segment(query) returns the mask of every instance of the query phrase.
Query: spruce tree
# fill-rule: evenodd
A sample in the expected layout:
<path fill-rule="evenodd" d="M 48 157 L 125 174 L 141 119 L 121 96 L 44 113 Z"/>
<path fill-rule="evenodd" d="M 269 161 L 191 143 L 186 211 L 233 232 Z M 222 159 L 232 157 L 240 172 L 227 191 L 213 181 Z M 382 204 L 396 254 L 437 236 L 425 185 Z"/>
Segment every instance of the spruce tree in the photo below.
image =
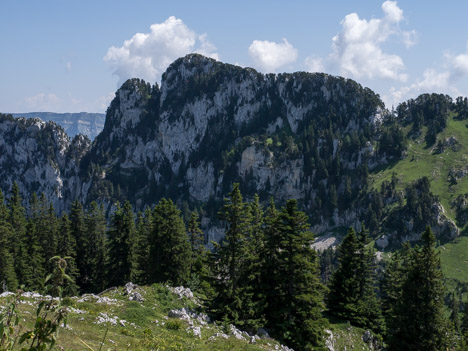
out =
<path fill-rule="evenodd" d="M 225 225 L 225 235 L 220 244 L 216 246 L 213 258 L 214 279 L 213 284 L 215 295 L 211 306 L 213 311 L 218 317 L 229 321 L 246 329 L 255 330 L 261 323 L 262 318 L 258 299 L 256 295 L 259 288 L 255 283 L 255 278 L 252 274 L 253 262 L 259 259 L 253 247 L 252 228 L 252 215 L 250 205 L 244 202 L 237 182 L 219 212 L 219 217 Z"/>
<path fill-rule="evenodd" d="M 82 261 L 82 265 L 86 275 L 90 277 L 88 286 L 83 287 L 86 291 L 99 292 L 104 290 L 107 284 L 106 279 L 107 274 L 106 267 L 107 262 L 106 233 L 107 229 L 103 206 L 98 205 L 95 201 L 92 201 L 84 216 L 85 231 L 83 240 L 84 242 L 84 247 Z"/>
<path fill-rule="evenodd" d="M 147 284 L 149 281 L 149 273 L 150 237 L 153 231 L 152 226 L 153 226 L 152 211 L 148 206 L 144 213 L 139 213 L 137 217 L 136 230 L 136 239 L 135 246 L 136 260 L 132 276 L 133 281 L 138 284 Z"/>
<path fill-rule="evenodd" d="M 317 254 L 311 246 L 315 235 L 310 231 L 307 216 L 297 209 L 297 200 L 288 200 L 278 216 L 277 224 L 278 236 L 275 259 L 275 264 L 279 278 L 277 286 L 273 287 L 274 293 L 269 296 L 269 302 L 277 308 L 269 311 L 268 323 L 274 335 L 297 350 L 314 350 L 325 349 L 324 344 L 323 330 L 325 326 L 325 321 L 322 315 L 324 304 L 323 298 L 325 289 L 319 278 L 318 259 Z"/>
<path fill-rule="evenodd" d="M 14 266 L 14 259 L 12 246 L 13 237 L 11 225 L 8 221 L 8 210 L 4 202 L 4 197 L 2 192 L 0 189 L 0 291 L 13 291 L 18 287 L 18 283 Z"/>
<path fill-rule="evenodd" d="M 57 239 L 57 254 L 59 257 L 66 258 L 67 266 L 67 273 L 71 280 L 65 280 L 63 287 L 63 296 L 73 296 L 77 294 L 79 289 L 78 285 L 76 283 L 79 273 L 76 263 L 76 242 L 74 237 L 71 232 L 71 223 L 67 215 L 65 213 L 61 218 L 59 224 L 59 230 L 60 234 Z M 50 269 L 49 274 L 54 273 L 54 269 Z M 49 260 L 53 262 L 55 260 Z"/>
<path fill-rule="evenodd" d="M 19 285 L 24 285 L 26 288 L 40 290 L 42 286 L 44 275 L 42 268 L 43 263 L 35 232 L 34 225 L 30 220 L 29 224 L 26 219 L 24 207 L 22 205 L 22 200 L 17 183 L 15 182 L 12 187 L 10 197 L 8 201 L 9 221 L 12 228 L 14 241 L 13 247 L 15 270 Z"/>
<path fill-rule="evenodd" d="M 359 265 L 357 275 L 359 283 L 359 292 L 357 324 L 370 329 L 381 334 L 384 330 L 384 319 L 382 315 L 381 304 L 377 297 L 376 290 L 377 284 L 375 274 L 375 262 L 374 249 L 369 245 L 370 241 L 368 231 L 362 223 L 361 231 L 357 235 L 358 241 Z"/>
<path fill-rule="evenodd" d="M 211 275 L 208 266 L 208 251 L 204 244 L 204 234 L 200 227 L 198 218 L 199 216 L 197 212 L 192 211 L 188 223 L 187 229 L 191 250 L 190 284 L 190 288 L 202 290 L 205 294 L 209 293 L 210 286 L 207 278 Z"/>
<path fill-rule="evenodd" d="M 0 220 L 0 292 L 9 291 L 13 291 L 17 288 L 18 284 L 16 274 L 14 268 L 14 260 L 12 255 L 8 248 L 8 240 L 11 236 L 11 228 L 7 222 Z"/>
<path fill-rule="evenodd" d="M 77 283 L 82 292 L 90 292 L 89 288 L 92 281 L 91 273 L 87 263 L 87 248 L 88 244 L 86 238 L 86 231 L 84 210 L 80 202 L 76 200 L 71 205 L 71 209 L 69 217 L 71 226 L 71 233 L 75 240 L 76 244 L 76 262 L 79 272 L 79 276 Z"/>
<path fill-rule="evenodd" d="M 150 255 L 149 259 L 150 275 L 150 282 L 169 282 L 175 285 L 183 284 L 189 279 L 191 259 L 190 245 L 188 239 L 185 226 L 179 210 L 172 201 L 162 198 L 154 208 L 152 213 L 153 225 L 150 241 Z"/>
<path fill-rule="evenodd" d="M 338 260 L 339 264 L 337 269 L 333 274 L 330 284 L 330 291 L 328 297 L 329 312 L 349 321 L 358 326 L 368 328 L 380 333 L 384 331 L 384 320 L 381 311 L 381 307 L 376 294 L 376 286 L 374 256 L 374 252 L 372 248 L 367 246 L 370 242 L 367 229 L 362 225 L 361 231 L 356 235 L 354 229 L 350 228 L 347 235 L 344 239 L 338 250 Z"/>
<path fill-rule="evenodd" d="M 354 229 L 350 228 L 347 234 L 338 248 L 338 267 L 332 276 L 329 287 L 329 292 L 327 298 L 328 308 L 331 313 L 341 318 L 356 322 L 358 315 L 358 307 L 360 287 L 359 280 L 357 274 L 359 267 L 359 243 Z"/>
<path fill-rule="evenodd" d="M 396 315 L 395 325 L 398 326 L 391 336 L 389 342 L 390 350 L 421 350 L 434 351 L 445 350 L 448 346 L 448 322 L 444 315 L 444 295 L 443 276 L 440 265 L 439 255 L 435 248 L 435 236 L 428 226 L 421 237 L 421 247 L 415 247 L 411 252 L 402 287 L 402 293 L 401 298 L 395 309 Z"/>
<path fill-rule="evenodd" d="M 115 211 L 111 218 L 111 227 L 109 233 L 109 270 L 108 268 L 109 275 L 108 277 L 110 285 L 115 286 L 122 285 L 130 281 L 133 267 L 135 261 L 134 254 L 134 239 L 136 230 L 135 227 L 134 216 L 131 205 L 127 200 L 122 208 L 118 202 Z"/>

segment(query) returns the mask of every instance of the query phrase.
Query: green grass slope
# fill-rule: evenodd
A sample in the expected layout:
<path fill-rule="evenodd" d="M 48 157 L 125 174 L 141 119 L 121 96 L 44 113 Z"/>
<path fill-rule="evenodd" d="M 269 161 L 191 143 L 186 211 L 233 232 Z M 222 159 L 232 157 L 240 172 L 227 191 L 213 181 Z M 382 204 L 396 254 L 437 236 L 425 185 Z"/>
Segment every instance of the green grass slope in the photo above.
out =
<path fill-rule="evenodd" d="M 163 285 L 156 284 L 146 287 L 137 287 L 134 291 L 139 293 L 145 300 L 141 302 L 130 300 L 124 288 L 115 289 L 98 296 L 94 295 L 84 295 L 80 297 L 66 298 L 62 301 L 68 306 L 69 311 L 66 324 L 59 328 L 57 343 L 52 350 L 82 351 L 115 350 L 165 350 L 169 351 L 186 350 L 243 350 L 247 351 L 266 350 L 291 350 L 268 337 L 253 337 L 248 334 L 219 323 L 207 321 L 202 308 L 197 301 L 197 297 L 191 298 L 182 297 Z M 328 342 L 337 350 L 345 350 L 366 351 L 371 349 L 361 340 L 364 330 L 339 322 L 330 324 L 329 328 L 333 335 Z M 25 293 L 17 307 L 22 333 L 33 328 L 37 305 L 44 297 Z M 0 319 L 6 312 L 6 306 L 14 300 L 14 295 L 0 297 Z M 189 318 L 177 316 L 177 311 L 181 311 L 183 307 L 189 312 Z M 198 327 L 200 331 L 200 336 L 195 332 Z"/>
<path fill-rule="evenodd" d="M 446 146 L 442 153 L 438 153 L 433 149 L 437 143 L 430 147 L 425 142 L 425 129 L 419 138 L 410 141 L 408 145 L 407 157 L 388 166 L 376 169 L 371 174 L 374 187 L 378 189 L 384 180 L 389 181 L 394 172 L 400 180 L 399 187 L 403 188 L 408 184 L 423 176 L 427 176 L 431 183 L 431 189 L 434 194 L 438 195 L 448 217 L 454 220 L 463 235 L 467 234 L 468 229 L 465 223 L 457 222 L 455 210 L 452 202 L 456 199 L 458 195 L 468 193 L 468 176 L 457 179 L 456 182 L 451 181 L 451 172 L 468 170 L 468 135 L 467 120 L 454 120 L 453 115 L 449 118 L 446 129 L 438 135 L 437 140 L 448 140 L 453 137 L 456 141 L 453 146 Z M 468 282 L 468 238 L 463 236 L 454 241 L 440 247 L 443 270 L 448 278 L 456 279 L 462 282 Z"/>

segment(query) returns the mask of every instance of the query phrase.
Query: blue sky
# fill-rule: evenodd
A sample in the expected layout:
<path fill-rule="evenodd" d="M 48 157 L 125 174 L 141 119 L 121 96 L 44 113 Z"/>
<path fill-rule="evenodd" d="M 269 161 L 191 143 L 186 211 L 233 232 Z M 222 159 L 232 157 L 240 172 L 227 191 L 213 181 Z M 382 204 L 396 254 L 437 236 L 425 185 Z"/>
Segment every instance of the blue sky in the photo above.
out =
<path fill-rule="evenodd" d="M 379 93 L 389 107 L 424 92 L 447 93 L 454 97 L 468 94 L 468 20 L 468 1 L 452 1 L 449 5 L 438 2 L 421 2 L 412 0 L 390 1 L 339 0 L 333 1 L 270 1 L 257 0 L 229 2 L 224 1 L 88 0 L 1 0 L 0 7 L 2 18 L 0 25 L 0 112 L 52 111 L 57 112 L 104 112 L 119 84 L 127 78 L 138 76 L 153 83 L 158 81 L 167 64 L 179 56 L 195 51 L 214 57 L 224 62 L 253 67 L 263 72 L 321 71 L 354 79 Z"/>

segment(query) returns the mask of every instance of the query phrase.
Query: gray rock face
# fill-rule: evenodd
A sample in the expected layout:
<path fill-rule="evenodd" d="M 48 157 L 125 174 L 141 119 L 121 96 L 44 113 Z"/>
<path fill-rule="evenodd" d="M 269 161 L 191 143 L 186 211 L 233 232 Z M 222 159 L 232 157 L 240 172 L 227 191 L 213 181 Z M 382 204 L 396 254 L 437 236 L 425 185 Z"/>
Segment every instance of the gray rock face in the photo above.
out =
<path fill-rule="evenodd" d="M 44 193 L 58 211 L 66 209 L 69 203 L 75 199 L 81 199 L 83 185 L 79 176 L 79 169 L 78 165 L 81 157 L 89 150 L 90 140 L 80 134 L 71 140 L 65 132 L 53 122 L 45 122 L 39 119 L 29 119 L 23 118 L 15 119 L 0 115 L 0 188 L 7 191 L 15 181 L 23 194 L 29 194 L 33 192 Z"/>

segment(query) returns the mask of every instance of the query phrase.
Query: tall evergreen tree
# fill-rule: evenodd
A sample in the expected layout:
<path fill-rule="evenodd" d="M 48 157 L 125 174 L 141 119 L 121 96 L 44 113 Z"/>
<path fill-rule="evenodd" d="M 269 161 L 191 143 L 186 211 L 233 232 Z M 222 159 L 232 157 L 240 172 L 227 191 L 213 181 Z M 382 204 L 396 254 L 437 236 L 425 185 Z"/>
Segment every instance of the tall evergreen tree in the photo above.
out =
<path fill-rule="evenodd" d="M 358 324 L 371 329 L 381 334 L 384 331 L 385 325 L 380 302 L 377 297 L 376 291 L 377 283 L 375 273 L 375 254 L 374 249 L 369 245 L 370 241 L 369 234 L 363 223 L 361 230 L 357 235 L 358 241 L 359 265 L 357 275 L 359 286 L 358 315 Z"/>
<path fill-rule="evenodd" d="M 18 287 L 18 283 L 14 266 L 14 259 L 12 247 L 10 243 L 13 239 L 12 229 L 10 224 L 8 221 L 8 210 L 4 202 L 4 195 L 0 189 L 0 291 L 13 291 Z"/>
<path fill-rule="evenodd" d="M 30 222 L 28 225 L 25 214 L 25 210 L 22 204 L 22 200 L 17 183 L 15 182 L 12 187 L 10 196 L 8 201 L 9 221 L 13 231 L 14 245 L 11 241 L 12 249 L 14 252 L 14 261 L 16 274 L 19 284 L 23 284 L 30 289 L 40 289 L 44 276 L 43 272 L 39 271 L 42 267 L 41 257 L 39 254 L 39 249 L 34 230 Z"/>
<path fill-rule="evenodd" d="M 307 217 L 304 213 L 297 210 L 297 200 L 288 200 L 278 216 L 277 224 L 279 241 L 276 250 L 275 264 L 280 278 L 273 294 L 269 296 L 269 300 L 276 308 L 267 315 L 269 325 L 272 331 L 277 337 L 298 350 L 315 350 L 324 349 L 323 332 L 325 321 L 321 314 L 324 308 L 323 296 L 326 289 L 320 282 L 319 275 L 317 254 L 311 246 L 315 235 L 310 231 Z"/>
<path fill-rule="evenodd" d="M 185 226 L 179 210 L 172 201 L 162 198 L 155 207 L 152 214 L 153 220 L 153 231 L 150 238 L 150 256 L 149 260 L 150 266 L 150 282 L 170 282 L 176 285 L 182 284 L 189 280 L 191 252 Z"/>
<path fill-rule="evenodd" d="M 71 233 L 75 240 L 76 244 L 76 262 L 79 272 L 79 276 L 77 283 L 82 292 L 89 292 L 89 287 L 92 281 L 91 273 L 87 263 L 87 247 L 85 217 L 83 208 L 80 202 L 76 200 L 71 205 L 71 209 L 69 217 L 71 225 Z"/>
<path fill-rule="evenodd" d="M 98 292 L 103 291 L 106 286 L 106 273 L 107 275 L 106 266 L 107 262 L 106 233 L 107 229 L 103 206 L 99 206 L 96 202 L 92 201 L 86 213 L 84 219 L 85 227 L 84 240 L 84 247 L 82 260 L 86 275 L 90 277 L 88 286 L 82 287 L 87 291 Z"/>
<path fill-rule="evenodd" d="M 435 236 L 428 226 L 421 237 L 421 247 L 416 247 L 412 250 L 402 286 L 402 296 L 396 307 L 396 323 L 398 327 L 391 336 L 389 344 L 391 350 L 425 350 L 429 351 L 444 350 L 448 347 L 448 323 L 444 315 L 444 295 L 443 276 L 440 265 L 440 259 L 435 247 Z"/>
<path fill-rule="evenodd" d="M 135 261 L 134 252 L 134 247 L 135 227 L 134 216 L 131 205 L 127 200 L 122 208 L 117 202 L 117 207 L 111 219 L 111 228 L 109 232 L 109 283 L 112 285 L 122 285 L 131 280 L 132 269 Z"/>
<path fill-rule="evenodd" d="M 370 242 L 367 229 L 363 225 L 361 231 L 356 235 L 355 230 L 351 227 L 338 250 L 338 260 L 339 264 L 337 269 L 333 274 L 330 284 L 330 291 L 328 297 L 328 304 L 330 312 L 342 318 L 346 319 L 359 326 L 371 329 L 380 333 L 384 331 L 384 321 L 381 312 L 381 307 L 376 294 L 376 286 L 374 256 L 374 250 L 367 246 Z"/>
<path fill-rule="evenodd" d="M 12 255 L 8 248 L 8 238 L 11 237 L 11 228 L 8 223 L 0 220 L 0 292 L 9 291 L 13 291 L 17 288 L 18 284 L 14 267 L 14 260 Z"/>
<path fill-rule="evenodd" d="M 147 284 L 149 281 L 149 267 L 150 245 L 150 239 L 153 229 L 152 210 L 148 207 L 144 213 L 139 213 L 137 217 L 136 230 L 136 241 L 135 246 L 136 260 L 133 272 L 133 276 L 132 278 L 135 283 L 142 284 Z"/>
<path fill-rule="evenodd" d="M 66 258 L 67 266 L 67 273 L 71 280 L 64 280 L 63 293 L 64 296 L 73 296 L 77 294 L 79 289 L 76 283 L 79 273 L 78 269 L 76 265 L 76 242 L 74 237 L 71 232 L 71 223 L 67 215 L 65 213 L 60 220 L 59 225 L 59 230 L 60 234 L 57 239 L 57 255 L 62 258 Z M 54 269 L 48 272 L 51 274 L 54 272 Z M 53 262 L 55 260 L 49 260 Z"/>
<path fill-rule="evenodd" d="M 354 229 L 350 228 L 347 234 L 338 248 L 338 267 L 332 276 L 329 287 L 330 291 L 327 297 L 328 303 L 328 308 L 331 313 L 337 316 L 354 322 L 358 318 L 359 286 L 359 281 L 357 275 L 359 264 L 359 243 Z"/>
<path fill-rule="evenodd" d="M 252 218 L 250 208 L 243 200 L 238 184 L 236 183 L 219 213 L 219 217 L 225 224 L 225 236 L 222 241 L 217 247 L 213 262 L 215 279 L 213 284 L 216 294 L 212 304 L 212 309 L 220 318 L 229 320 L 235 324 L 248 329 L 255 329 L 261 320 L 254 296 L 255 290 L 251 276 L 249 275 L 254 253 L 252 246 L 251 229 Z"/>
<path fill-rule="evenodd" d="M 200 224 L 198 219 L 199 215 L 196 211 L 192 211 L 188 222 L 187 229 L 191 250 L 190 284 L 191 288 L 201 290 L 206 294 L 210 293 L 209 277 L 212 275 L 209 269 L 209 256 L 207 248 L 205 246 L 205 241 L 204 234 L 200 227 Z"/>

